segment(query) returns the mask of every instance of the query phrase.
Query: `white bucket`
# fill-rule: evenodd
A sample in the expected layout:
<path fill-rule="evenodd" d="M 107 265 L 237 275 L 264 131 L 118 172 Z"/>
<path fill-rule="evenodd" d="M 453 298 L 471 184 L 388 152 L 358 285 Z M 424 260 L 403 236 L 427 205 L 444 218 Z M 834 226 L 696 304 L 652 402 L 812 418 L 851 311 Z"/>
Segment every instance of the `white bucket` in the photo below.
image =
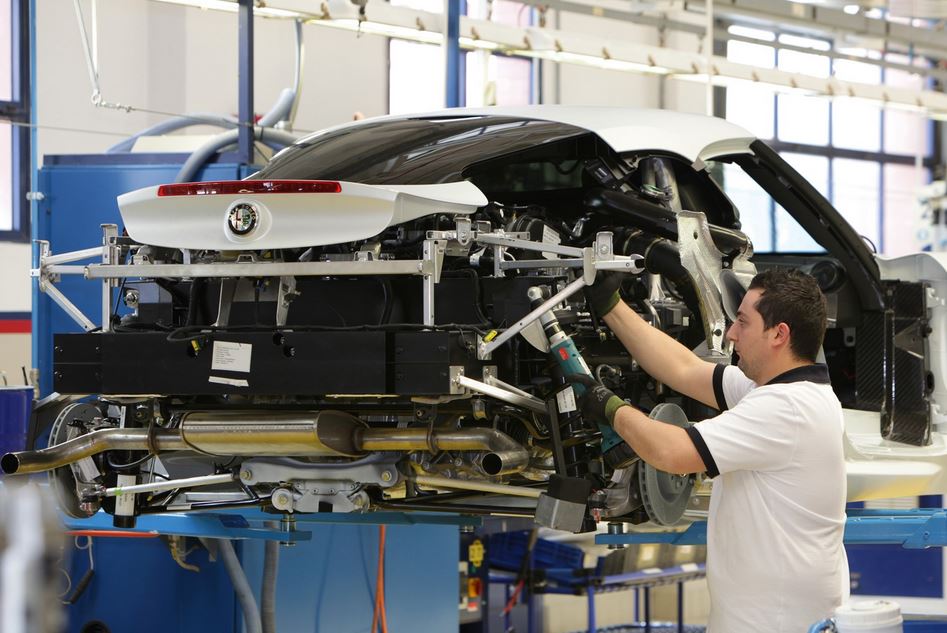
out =
<path fill-rule="evenodd" d="M 883 600 L 864 600 L 850 602 L 836 609 L 834 619 L 838 633 L 903 633 L 902 620 L 899 604 Z"/>

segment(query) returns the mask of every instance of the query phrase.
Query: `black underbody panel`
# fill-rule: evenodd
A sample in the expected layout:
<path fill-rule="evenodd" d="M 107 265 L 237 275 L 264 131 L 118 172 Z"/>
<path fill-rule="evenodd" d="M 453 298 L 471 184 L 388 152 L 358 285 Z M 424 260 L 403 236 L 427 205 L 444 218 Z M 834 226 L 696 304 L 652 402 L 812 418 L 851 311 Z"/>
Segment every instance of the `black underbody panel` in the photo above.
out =
<path fill-rule="evenodd" d="M 450 393 L 450 366 L 464 366 L 466 375 L 481 378 L 483 365 L 497 363 L 475 361 L 468 352 L 474 342 L 468 334 L 445 332 L 339 332 L 265 331 L 261 332 L 222 332 L 188 341 L 168 341 L 166 332 L 62 334 L 55 336 L 54 388 L 61 393 L 212 395 L 216 394 L 281 395 L 370 394 L 437 395 Z M 229 343 L 250 344 L 250 372 L 214 369 L 214 346 Z"/>

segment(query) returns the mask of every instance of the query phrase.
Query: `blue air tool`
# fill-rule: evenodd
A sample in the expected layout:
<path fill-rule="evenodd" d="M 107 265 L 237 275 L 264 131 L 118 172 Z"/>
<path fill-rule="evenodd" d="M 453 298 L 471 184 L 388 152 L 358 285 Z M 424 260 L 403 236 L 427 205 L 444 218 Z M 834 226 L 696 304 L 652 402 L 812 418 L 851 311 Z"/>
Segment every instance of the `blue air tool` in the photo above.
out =
<path fill-rule="evenodd" d="M 550 310 L 540 316 L 539 319 L 549 344 L 549 351 L 555 359 L 565 376 L 580 375 L 593 376 L 571 337 L 563 330 L 555 314 Z M 606 463 L 613 468 L 623 468 L 632 464 L 638 457 L 631 448 L 610 426 L 598 424 L 602 437 L 601 450 Z M 528 296 L 534 308 L 543 302 L 544 298 L 541 288 L 533 287 L 528 290 Z M 584 393 L 585 385 L 573 383 L 572 389 L 577 397 Z M 560 410 L 575 410 L 575 403 L 560 403 Z"/>

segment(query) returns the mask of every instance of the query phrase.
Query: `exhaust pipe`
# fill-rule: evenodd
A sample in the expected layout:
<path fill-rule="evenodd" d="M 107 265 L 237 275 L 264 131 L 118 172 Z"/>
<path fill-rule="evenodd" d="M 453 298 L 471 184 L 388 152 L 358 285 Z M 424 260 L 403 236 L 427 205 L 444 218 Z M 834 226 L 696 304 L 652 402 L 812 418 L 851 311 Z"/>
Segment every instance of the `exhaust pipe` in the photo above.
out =
<path fill-rule="evenodd" d="M 6 453 L 0 460 L 0 467 L 4 474 L 27 474 L 55 469 L 108 450 L 148 450 L 148 429 L 123 429 L 117 428 L 100 430 L 74 438 L 58 445 L 41 450 Z M 161 451 L 184 450 L 189 448 L 176 431 L 160 430 L 154 433 L 153 444 L 156 450 Z"/>
<path fill-rule="evenodd" d="M 275 413 L 263 417 L 259 412 L 194 412 L 183 414 L 178 430 L 161 429 L 150 434 L 148 429 L 106 429 L 92 432 L 46 449 L 9 453 L 0 458 L 0 469 L 5 474 L 25 474 L 51 470 L 108 450 L 132 450 L 161 452 L 181 450 L 191 450 L 211 455 L 339 457 L 355 457 L 369 451 L 402 451 L 427 450 L 486 451 L 479 463 L 486 475 L 493 476 L 518 472 L 528 465 L 529 453 L 509 436 L 497 430 L 476 428 L 453 431 L 429 431 L 425 429 L 369 429 L 359 419 L 344 412 L 330 410 L 321 412 Z"/>
<path fill-rule="evenodd" d="M 9 453 L 0 458 L 0 469 L 5 474 L 25 474 L 51 470 L 108 450 L 130 450 L 162 452 L 181 450 L 191 450 L 212 455 L 295 456 L 357 456 L 362 452 L 353 444 L 354 432 L 364 424 L 353 416 L 337 411 L 325 411 L 314 413 L 283 414 L 276 413 L 263 418 L 256 412 L 194 412 L 183 414 L 178 430 L 161 429 L 153 433 L 150 446 L 148 429 L 104 429 L 85 434 L 57 445 L 40 450 Z"/>
<path fill-rule="evenodd" d="M 402 451 L 425 450 L 434 453 L 442 450 L 459 451 L 487 451 L 480 461 L 480 466 L 487 476 L 503 475 L 518 472 L 527 466 L 529 461 L 529 452 L 506 434 L 494 429 L 472 428 L 450 431 L 429 431 L 423 428 L 407 428 L 403 429 L 365 429 L 358 433 L 357 442 L 364 451 Z"/>

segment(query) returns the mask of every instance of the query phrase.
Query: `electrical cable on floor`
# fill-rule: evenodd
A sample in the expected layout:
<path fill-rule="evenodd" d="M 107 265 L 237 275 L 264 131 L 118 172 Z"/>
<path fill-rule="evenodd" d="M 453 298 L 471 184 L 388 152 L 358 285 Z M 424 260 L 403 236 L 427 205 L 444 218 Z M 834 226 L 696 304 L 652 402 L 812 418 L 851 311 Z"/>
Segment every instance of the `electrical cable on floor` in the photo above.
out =
<path fill-rule="evenodd" d="M 379 542 L 378 567 L 376 585 L 376 593 L 371 631 L 371 633 L 376 633 L 379 623 L 381 627 L 381 633 L 387 633 L 387 622 L 384 592 L 385 583 L 384 580 L 384 564 L 386 540 L 386 526 L 383 525 L 379 527 Z"/>
<path fill-rule="evenodd" d="M 89 567 L 80 580 L 76 583 L 75 587 L 70 595 L 61 602 L 66 605 L 71 605 L 76 603 L 85 591 L 90 583 L 95 572 L 94 566 L 93 545 L 93 540 L 92 535 L 78 535 L 74 537 L 74 545 L 77 550 L 87 550 L 89 558 Z M 86 544 L 81 547 L 79 539 L 83 536 L 86 538 Z M 71 585 L 71 577 L 70 579 L 70 587 Z"/>

